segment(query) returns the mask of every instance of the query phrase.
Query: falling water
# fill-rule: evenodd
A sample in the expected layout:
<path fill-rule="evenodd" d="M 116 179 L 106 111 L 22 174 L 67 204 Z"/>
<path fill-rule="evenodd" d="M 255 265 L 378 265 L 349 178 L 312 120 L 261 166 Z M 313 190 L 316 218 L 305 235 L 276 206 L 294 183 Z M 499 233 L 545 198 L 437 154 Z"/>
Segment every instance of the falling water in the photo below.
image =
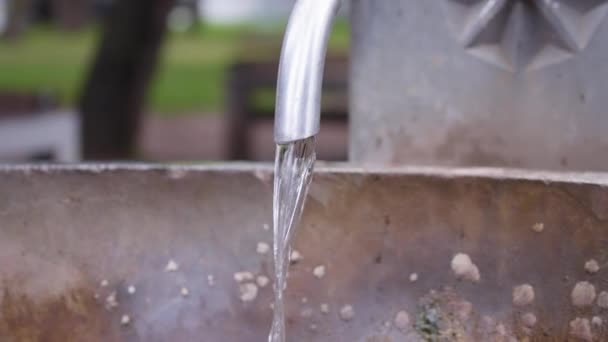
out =
<path fill-rule="evenodd" d="M 312 176 L 313 167 L 315 162 L 314 137 L 282 145 L 277 145 L 275 165 L 274 195 L 273 202 L 274 244 L 275 281 L 274 286 L 275 291 L 274 314 L 272 325 L 268 340 L 270 342 L 285 342 L 285 329 L 284 294 L 289 263 L 290 243 L 299 222 Z"/>

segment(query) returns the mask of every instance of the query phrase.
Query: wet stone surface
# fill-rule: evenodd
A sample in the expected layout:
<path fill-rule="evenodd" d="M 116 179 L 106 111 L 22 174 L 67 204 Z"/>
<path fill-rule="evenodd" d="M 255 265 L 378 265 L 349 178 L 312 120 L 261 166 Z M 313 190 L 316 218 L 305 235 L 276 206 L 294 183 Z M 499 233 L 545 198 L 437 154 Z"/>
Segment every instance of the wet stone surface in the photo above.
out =
<path fill-rule="evenodd" d="M 608 189 L 594 178 L 578 182 L 576 175 L 524 179 L 505 176 L 512 172 L 504 170 L 490 177 L 475 175 L 384 174 L 330 173 L 321 170 L 316 174 L 295 244 L 299 255 L 293 255 L 286 295 L 289 331 L 295 341 L 433 341 L 608 341 L 605 316 L 608 305 L 605 268 L 608 224 L 593 213 L 607 205 Z M 272 185 L 245 171 L 189 171 L 185 177 L 169 178 L 165 170 L 146 172 L 124 170 L 64 173 L 48 169 L 23 173 L 1 173 L 0 191 L 0 341 L 19 341 L 78 342 L 199 341 L 202 333 L 211 340 L 260 341 L 266 338 L 271 315 L 272 278 L 270 238 L 271 200 Z M 542 233 L 530 228 L 537 222 L 544 223 Z M 325 265 L 325 272 L 314 272 L 315 267 Z M 352 305 L 353 317 L 343 308 Z"/>

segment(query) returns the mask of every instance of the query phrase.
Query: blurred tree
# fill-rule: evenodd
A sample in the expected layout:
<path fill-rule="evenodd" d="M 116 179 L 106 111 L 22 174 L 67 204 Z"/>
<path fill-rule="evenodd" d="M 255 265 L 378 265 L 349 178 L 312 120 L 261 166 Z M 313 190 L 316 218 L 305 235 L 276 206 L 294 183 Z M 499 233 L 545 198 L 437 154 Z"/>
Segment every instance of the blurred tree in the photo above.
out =
<path fill-rule="evenodd" d="M 72 30 L 82 28 L 87 22 L 90 13 L 89 9 L 90 1 L 84 0 L 52 0 L 51 3 L 52 7 L 51 11 L 55 21 L 60 28 L 68 30 Z"/>
<path fill-rule="evenodd" d="M 149 82 L 156 67 L 160 48 L 165 34 L 167 16 L 176 0 L 124 0 L 114 2 L 105 23 L 103 35 L 81 97 L 80 106 L 82 121 L 83 155 L 85 159 L 105 160 L 114 159 L 128 159 L 133 157 L 137 133 L 143 105 Z"/>

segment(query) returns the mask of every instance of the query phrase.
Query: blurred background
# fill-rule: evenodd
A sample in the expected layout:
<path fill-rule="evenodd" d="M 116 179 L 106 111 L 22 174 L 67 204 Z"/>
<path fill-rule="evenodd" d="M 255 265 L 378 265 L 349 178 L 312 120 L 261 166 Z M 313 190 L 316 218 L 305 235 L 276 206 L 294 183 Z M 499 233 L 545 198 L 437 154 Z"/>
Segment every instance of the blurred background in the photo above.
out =
<path fill-rule="evenodd" d="M 282 37 L 293 0 L 0 0 L 0 162 L 116 160 L 169 161 L 272 160 L 274 155 L 272 127 L 276 78 Z M 347 140 L 349 23 L 343 14 L 337 22 L 330 41 L 323 97 L 323 126 L 318 153 L 322 160 L 346 160 Z"/>

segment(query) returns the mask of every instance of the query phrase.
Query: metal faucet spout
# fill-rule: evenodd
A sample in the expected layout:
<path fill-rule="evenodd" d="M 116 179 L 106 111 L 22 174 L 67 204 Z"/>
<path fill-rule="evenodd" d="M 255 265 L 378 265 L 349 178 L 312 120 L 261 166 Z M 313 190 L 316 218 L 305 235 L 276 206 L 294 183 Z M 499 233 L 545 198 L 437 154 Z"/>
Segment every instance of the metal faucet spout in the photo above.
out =
<path fill-rule="evenodd" d="M 330 31 L 342 0 L 297 0 L 289 20 L 283 43 L 278 75 L 274 135 L 276 144 L 283 144 L 311 137 L 318 133 L 320 126 L 320 110 L 321 92 L 326 52 Z"/>

